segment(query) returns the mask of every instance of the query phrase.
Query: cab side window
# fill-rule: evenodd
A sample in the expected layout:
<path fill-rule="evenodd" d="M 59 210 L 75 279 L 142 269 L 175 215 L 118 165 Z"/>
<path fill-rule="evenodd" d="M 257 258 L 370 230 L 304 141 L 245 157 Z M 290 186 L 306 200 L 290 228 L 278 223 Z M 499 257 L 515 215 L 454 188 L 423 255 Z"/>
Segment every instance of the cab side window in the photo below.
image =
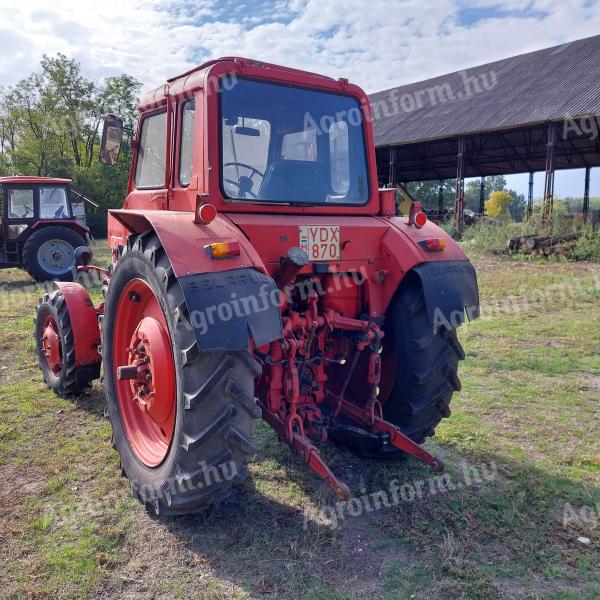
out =
<path fill-rule="evenodd" d="M 179 181 L 182 187 L 186 187 L 190 184 L 192 175 L 193 154 L 194 140 L 195 110 L 195 100 L 189 100 L 183 105 L 181 127 L 180 163 L 179 166 Z"/>
<path fill-rule="evenodd" d="M 33 189 L 19 188 L 10 189 L 8 193 L 8 217 L 14 219 L 23 219 L 32 218 L 34 215 L 34 194 Z"/>
<path fill-rule="evenodd" d="M 144 189 L 163 188 L 165 184 L 166 160 L 166 142 L 167 128 L 166 111 L 143 118 L 139 140 L 137 161 L 135 175 L 135 184 L 137 189 Z"/>
<path fill-rule="evenodd" d="M 70 218 L 70 214 L 67 196 L 66 189 L 61 187 L 42 187 L 40 190 L 40 219 L 63 219 Z"/>

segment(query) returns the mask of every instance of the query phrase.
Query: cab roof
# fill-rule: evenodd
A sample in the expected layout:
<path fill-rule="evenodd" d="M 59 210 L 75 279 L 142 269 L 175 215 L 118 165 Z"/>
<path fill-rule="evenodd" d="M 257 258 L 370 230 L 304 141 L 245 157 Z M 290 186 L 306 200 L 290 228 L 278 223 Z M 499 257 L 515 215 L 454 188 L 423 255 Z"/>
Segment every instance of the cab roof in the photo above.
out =
<path fill-rule="evenodd" d="M 260 68 L 266 71 L 276 71 L 289 74 L 291 76 L 301 76 L 308 77 L 323 81 L 336 82 L 333 78 L 311 72 L 301 70 L 242 57 L 223 57 L 207 61 L 183 73 L 168 79 L 165 84 L 144 94 L 139 103 L 140 110 L 166 103 L 166 97 L 168 93 L 180 94 L 193 91 L 203 86 L 206 73 L 210 68 L 219 63 L 232 63 L 242 70 L 246 66 L 252 68 Z"/>
<path fill-rule="evenodd" d="M 55 184 L 68 185 L 72 183 L 71 179 L 56 178 L 33 176 L 6 176 L 4 177 L 0 177 L 0 184 Z"/>

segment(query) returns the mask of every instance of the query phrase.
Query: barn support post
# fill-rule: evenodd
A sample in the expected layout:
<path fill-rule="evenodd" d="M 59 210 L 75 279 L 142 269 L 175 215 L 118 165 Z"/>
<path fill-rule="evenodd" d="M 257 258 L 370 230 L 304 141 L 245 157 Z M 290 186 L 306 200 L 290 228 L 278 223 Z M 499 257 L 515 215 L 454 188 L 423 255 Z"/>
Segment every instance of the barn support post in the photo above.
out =
<path fill-rule="evenodd" d="M 485 210 L 485 177 L 481 175 L 480 184 L 479 209 L 479 215 L 483 217 Z"/>
<path fill-rule="evenodd" d="M 454 230 L 456 235 L 461 235 L 464 229 L 464 178 L 466 154 L 465 147 L 465 139 L 461 137 L 458 141 L 457 166 L 456 189 L 456 196 L 454 218 Z"/>
<path fill-rule="evenodd" d="M 527 214 L 527 218 L 528 222 L 531 218 L 533 213 L 533 200 L 534 178 L 534 172 L 529 173 L 528 191 Z"/>
<path fill-rule="evenodd" d="M 392 146 L 390 149 L 389 163 L 388 180 L 388 185 L 391 189 L 395 184 L 395 176 L 396 154 L 396 146 Z"/>
<path fill-rule="evenodd" d="M 589 205 L 590 179 L 591 169 L 588 165 L 585 170 L 585 177 L 584 190 L 583 203 L 582 214 L 584 223 L 587 223 L 589 219 Z"/>
<path fill-rule="evenodd" d="M 542 216 L 542 225 L 549 225 L 551 221 L 553 212 L 554 192 L 555 158 L 556 124 L 551 124 L 548 128 L 548 137 L 546 159 L 546 172 L 545 181 L 544 200 Z"/>
<path fill-rule="evenodd" d="M 438 191 L 438 202 L 439 218 L 441 219 L 443 214 L 444 208 L 444 180 L 440 179 Z"/>

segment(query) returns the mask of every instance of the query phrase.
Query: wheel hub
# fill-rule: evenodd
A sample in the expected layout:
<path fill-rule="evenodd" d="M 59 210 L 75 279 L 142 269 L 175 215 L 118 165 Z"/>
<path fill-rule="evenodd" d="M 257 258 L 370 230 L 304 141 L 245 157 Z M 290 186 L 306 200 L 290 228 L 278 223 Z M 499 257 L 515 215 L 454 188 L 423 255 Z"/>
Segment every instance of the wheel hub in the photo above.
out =
<path fill-rule="evenodd" d="M 54 317 L 48 316 L 45 320 L 43 326 L 43 335 L 41 339 L 43 353 L 45 357 L 49 368 L 54 374 L 58 374 L 62 368 L 62 349 L 60 337 L 58 333 L 58 327 Z"/>
<path fill-rule="evenodd" d="M 176 411 L 175 370 L 168 326 L 163 310 L 151 287 L 142 279 L 134 279 L 126 286 L 121 294 L 115 317 L 113 345 L 113 359 L 116 389 L 122 422 L 132 449 L 140 461 L 151 467 L 158 466 L 167 455 L 173 435 Z"/>
<path fill-rule="evenodd" d="M 117 377 L 121 380 L 130 380 L 133 403 L 142 411 L 148 412 L 156 422 L 162 424 L 172 411 L 173 398 L 165 402 L 155 402 L 156 398 L 166 398 L 169 394 L 170 378 L 157 376 L 156 369 L 163 365 L 166 369 L 171 361 L 169 340 L 167 333 L 157 319 L 149 316 L 142 319 L 132 337 L 130 346 L 127 351 L 129 358 L 128 364 L 117 368 Z"/>
<path fill-rule="evenodd" d="M 51 274 L 61 274 L 70 268 L 73 263 L 73 247 L 66 241 L 58 239 L 53 239 L 45 242 L 41 245 L 38 251 L 38 263 Z"/>

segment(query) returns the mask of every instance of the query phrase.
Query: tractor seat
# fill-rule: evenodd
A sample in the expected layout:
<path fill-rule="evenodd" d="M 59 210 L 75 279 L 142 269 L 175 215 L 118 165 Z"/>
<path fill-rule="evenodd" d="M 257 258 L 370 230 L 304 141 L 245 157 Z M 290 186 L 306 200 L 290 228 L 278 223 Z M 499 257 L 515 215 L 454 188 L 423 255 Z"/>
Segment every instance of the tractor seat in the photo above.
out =
<path fill-rule="evenodd" d="M 266 173 L 260 189 L 259 198 L 267 200 L 312 201 L 325 201 L 325 191 L 330 190 L 326 174 L 321 164 L 315 161 L 280 160 L 272 163 Z"/>

